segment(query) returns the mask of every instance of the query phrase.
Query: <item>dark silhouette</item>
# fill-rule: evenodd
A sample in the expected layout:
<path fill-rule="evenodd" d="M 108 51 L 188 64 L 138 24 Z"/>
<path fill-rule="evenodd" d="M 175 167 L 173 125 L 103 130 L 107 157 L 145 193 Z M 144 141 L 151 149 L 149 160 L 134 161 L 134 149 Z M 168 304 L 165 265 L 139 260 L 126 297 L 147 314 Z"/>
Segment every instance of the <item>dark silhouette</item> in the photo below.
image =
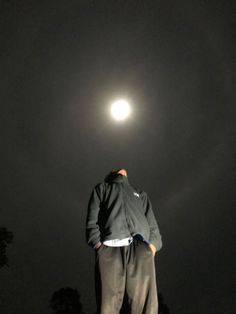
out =
<path fill-rule="evenodd" d="M 0 268 L 1 268 L 6 265 L 7 266 L 9 266 L 8 261 L 8 259 L 6 255 L 6 249 L 8 246 L 12 241 L 13 237 L 13 233 L 9 231 L 5 228 L 4 227 L 0 227 Z"/>
<path fill-rule="evenodd" d="M 54 292 L 50 301 L 50 307 L 53 311 L 54 314 L 83 314 L 82 309 L 82 305 L 80 301 L 80 295 L 77 290 L 78 289 L 73 289 L 68 287 L 66 288 L 62 288 Z"/>
<path fill-rule="evenodd" d="M 159 302 L 158 310 L 158 314 L 170 314 L 170 311 L 167 305 L 164 303 L 164 299 L 162 293 L 158 293 L 158 304 Z"/>

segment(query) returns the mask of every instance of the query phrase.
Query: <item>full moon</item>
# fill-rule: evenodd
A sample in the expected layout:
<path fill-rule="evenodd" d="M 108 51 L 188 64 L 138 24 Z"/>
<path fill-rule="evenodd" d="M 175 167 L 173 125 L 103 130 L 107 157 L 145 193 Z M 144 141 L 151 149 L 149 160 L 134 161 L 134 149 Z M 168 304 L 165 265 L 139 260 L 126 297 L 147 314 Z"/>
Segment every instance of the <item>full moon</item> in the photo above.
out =
<path fill-rule="evenodd" d="M 125 100 L 121 99 L 116 101 L 111 105 L 111 114 L 115 120 L 120 121 L 124 120 L 130 115 L 130 111 L 131 111 L 129 103 Z"/>

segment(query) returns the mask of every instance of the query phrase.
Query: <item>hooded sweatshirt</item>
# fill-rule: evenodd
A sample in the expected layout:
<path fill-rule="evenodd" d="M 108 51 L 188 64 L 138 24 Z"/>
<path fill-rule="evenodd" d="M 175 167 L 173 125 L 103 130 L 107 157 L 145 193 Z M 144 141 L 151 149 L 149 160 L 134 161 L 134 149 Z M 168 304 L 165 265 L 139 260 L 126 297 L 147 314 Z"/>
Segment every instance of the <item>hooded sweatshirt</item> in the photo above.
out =
<path fill-rule="evenodd" d="M 137 236 L 142 238 L 143 241 L 154 245 L 158 251 L 162 246 L 162 241 L 158 226 L 153 212 L 151 203 L 146 193 L 133 188 L 129 183 L 128 177 L 116 174 L 109 178 L 103 182 L 96 185 L 92 192 L 89 202 L 86 223 L 86 236 L 88 244 L 94 247 L 99 242 L 116 239 L 123 239 L 131 236 L 133 237 Z"/>

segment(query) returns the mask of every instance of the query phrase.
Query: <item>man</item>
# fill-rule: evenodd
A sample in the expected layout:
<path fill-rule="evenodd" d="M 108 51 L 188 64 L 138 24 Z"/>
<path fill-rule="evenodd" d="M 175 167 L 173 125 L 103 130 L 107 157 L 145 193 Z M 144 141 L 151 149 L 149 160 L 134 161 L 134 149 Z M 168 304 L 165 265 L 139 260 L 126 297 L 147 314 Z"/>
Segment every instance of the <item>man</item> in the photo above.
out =
<path fill-rule="evenodd" d="M 86 235 L 88 244 L 94 248 L 96 252 L 96 279 L 97 293 L 98 313 L 103 314 L 115 314 L 120 313 L 125 296 L 129 309 L 124 313 L 141 314 L 157 314 L 158 310 L 154 257 L 156 253 L 162 246 L 162 242 L 157 223 L 155 219 L 150 201 L 146 193 L 133 188 L 129 183 L 126 169 L 120 169 L 107 176 L 104 182 L 96 185 L 91 195 L 88 207 L 86 226 Z"/>

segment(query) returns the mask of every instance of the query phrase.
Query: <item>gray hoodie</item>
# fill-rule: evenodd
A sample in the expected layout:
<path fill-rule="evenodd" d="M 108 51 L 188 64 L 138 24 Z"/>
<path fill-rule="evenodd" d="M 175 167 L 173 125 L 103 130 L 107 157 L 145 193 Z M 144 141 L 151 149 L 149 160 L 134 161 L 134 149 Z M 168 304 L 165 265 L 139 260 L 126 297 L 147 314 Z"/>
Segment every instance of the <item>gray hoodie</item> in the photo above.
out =
<path fill-rule="evenodd" d="M 102 242 L 106 240 L 121 239 L 133 236 L 141 236 L 144 242 L 151 243 L 159 250 L 162 248 L 162 242 L 160 232 L 153 212 L 151 203 L 147 195 L 144 191 L 139 191 L 135 189 L 130 185 L 127 176 L 114 175 L 96 186 L 93 190 L 89 201 L 86 224 L 86 236 L 88 244 L 94 247 L 98 242 Z"/>

